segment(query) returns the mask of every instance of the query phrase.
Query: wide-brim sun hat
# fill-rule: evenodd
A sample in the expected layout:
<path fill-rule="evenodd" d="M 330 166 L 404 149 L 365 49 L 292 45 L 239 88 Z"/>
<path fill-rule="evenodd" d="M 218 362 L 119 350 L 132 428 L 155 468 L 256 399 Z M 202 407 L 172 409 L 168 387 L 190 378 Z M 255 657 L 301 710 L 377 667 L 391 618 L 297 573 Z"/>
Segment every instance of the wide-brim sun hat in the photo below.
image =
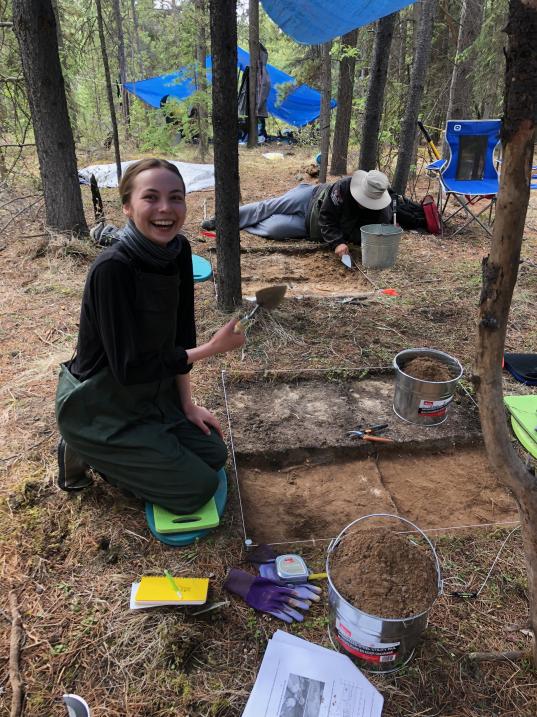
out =
<path fill-rule="evenodd" d="M 389 181 L 386 175 L 377 170 L 372 170 L 368 172 L 362 170 L 358 170 L 353 173 L 350 186 L 350 191 L 353 198 L 362 206 L 368 209 L 376 210 L 380 210 L 388 206 L 391 202 L 391 198 L 388 191 Z"/>

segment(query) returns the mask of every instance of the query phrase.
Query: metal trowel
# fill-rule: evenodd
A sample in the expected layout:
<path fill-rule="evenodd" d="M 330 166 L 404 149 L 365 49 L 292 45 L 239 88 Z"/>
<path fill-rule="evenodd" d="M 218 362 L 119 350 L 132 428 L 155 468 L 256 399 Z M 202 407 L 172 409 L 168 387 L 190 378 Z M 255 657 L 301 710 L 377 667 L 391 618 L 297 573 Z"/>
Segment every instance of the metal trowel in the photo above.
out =
<path fill-rule="evenodd" d="M 255 295 L 255 304 L 254 308 L 238 321 L 234 328 L 235 333 L 243 332 L 250 321 L 260 307 L 271 310 L 277 307 L 283 299 L 287 289 L 287 285 L 275 285 L 277 286 L 266 287 L 257 291 Z"/>

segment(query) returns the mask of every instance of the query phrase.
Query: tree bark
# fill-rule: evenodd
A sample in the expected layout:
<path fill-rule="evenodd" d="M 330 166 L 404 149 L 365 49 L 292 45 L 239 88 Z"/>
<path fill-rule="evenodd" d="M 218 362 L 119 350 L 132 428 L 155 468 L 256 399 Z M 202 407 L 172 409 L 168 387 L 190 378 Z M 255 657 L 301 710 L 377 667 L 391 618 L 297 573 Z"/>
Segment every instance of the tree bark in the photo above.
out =
<path fill-rule="evenodd" d="M 196 54 L 198 68 L 197 83 L 197 87 L 199 95 L 198 104 L 199 153 L 202 163 L 206 160 L 208 153 L 208 128 L 207 85 L 206 67 L 207 53 L 206 20 L 206 0 L 196 0 L 198 28 Z"/>
<path fill-rule="evenodd" d="M 88 230 L 83 209 L 72 130 L 69 121 L 65 90 L 59 57 L 55 17 L 50 0 L 13 0 L 13 26 L 20 48 L 23 72 L 26 83 L 43 187 L 47 225 L 57 229 L 70 231 L 86 235 Z"/>
<path fill-rule="evenodd" d="M 404 119 L 401 128 L 400 145 L 394 179 L 392 185 L 395 192 L 399 194 L 404 194 L 407 183 L 411 165 L 414 158 L 414 151 L 417 128 L 416 124 L 420 109 L 428 63 L 430 55 L 433 23 L 437 0 L 422 0 L 419 23 L 416 39 L 415 51 Z"/>
<path fill-rule="evenodd" d="M 132 15 L 133 29 L 137 53 L 138 58 L 138 62 L 140 69 L 141 77 L 144 77 L 145 73 L 139 31 L 138 16 L 136 8 L 136 4 L 135 0 L 131 0 L 131 9 Z"/>
<path fill-rule="evenodd" d="M 326 182 L 330 141 L 330 130 L 331 76 L 331 58 L 330 53 L 332 42 L 326 42 L 321 47 L 321 53 L 322 63 L 321 88 L 322 92 L 321 97 L 320 120 L 321 140 L 321 160 L 319 178 L 320 183 Z"/>
<path fill-rule="evenodd" d="M 330 170 L 332 175 L 342 175 L 347 174 L 347 162 L 352 106 L 356 58 L 355 53 L 342 58 L 339 63 L 339 70 L 336 117 Z M 356 29 L 342 37 L 342 49 L 356 49 L 358 30 Z"/>
<path fill-rule="evenodd" d="M 121 162 L 118 129 L 113 96 L 109 65 L 104 32 L 104 26 L 103 22 L 101 0 L 95 0 L 96 4 L 98 27 L 105 78 L 112 131 L 118 184 L 122 176 Z"/>
<path fill-rule="evenodd" d="M 238 152 L 237 83 L 236 79 L 237 53 L 236 0 L 210 0 L 210 19 L 212 54 L 212 84 L 215 181 L 215 204 L 217 243 L 217 269 L 218 307 L 226 311 L 233 311 L 241 302 L 240 236 L 239 231 L 239 177 Z"/>
<path fill-rule="evenodd" d="M 257 125 L 257 88 L 259 57 L 259 0 L 249 0 L 249 47 L 250 63 L 249 67 L 248 108 L 248 141 L 247 146 L 250 148 L 256 147 L 258 138 Z"/>
<path fill-rule="evenodd" d="M 474 114 L 472 107 L 472 86 L 470 74 L 475 58 L 469 50 L 480 33 L 483 18 L 484 0 L 463 0 L 457 44 L 456 55 L 452 72 L 448 105 L 446 116 L 446 120 L 453 119 L 472 119 Z M 443 157 L 447 156 L 448 147 L 445 143 Z"/>
<path fill-rule="evenodd" d="M 366 108 L 363 122 L 360 149 L 359 169 L 368 171 L 376 168 L 378 157 L 378 145 L 380 126 L 383 108 L 385 91 L 390 55 L 390 51 L 397 13 L 393 13 L 380 19 L 377 25 L 373 61 L 370 73 Z"/>
<path fill-rule="evenodd" d="M 124 85 L 127 80 L 126 58 L 121 8 L 120 0 L 112 0 L 117 34 L 117 45 L 119 72 L 119 76 L 121 87 L 122 115 L 126 127 L 128 127 L 130 120 L 130 115 L 129 94 Z"/>
<path fill-rule="evenodd" d="M 518 270 L 526 214 L 529 198 L 529 187 L 535 138 L 535 125 L 537 114 L 537 57 L 533 41 L 537 34 L 537 0 L 510 0 L 508 24 L 506 30 L 508 37 L 503 128 L 502 133 L 503 158 L 498 199 L 490 253 L 483 261 L 483 284 L 480 302 L 478 339 L 474 378 L 478 395 L 483 436 L 490 465 L 514 496 L 519 510 L 527 565 L 530 624 L 535 637 L 537 633 L 537 479 L 523 464 L 512 447 L 503 404 L 501 366 L 510 307 Z M 537 646 L 534 638 L 532 649 L 534 665 L 537 665 Z"/>

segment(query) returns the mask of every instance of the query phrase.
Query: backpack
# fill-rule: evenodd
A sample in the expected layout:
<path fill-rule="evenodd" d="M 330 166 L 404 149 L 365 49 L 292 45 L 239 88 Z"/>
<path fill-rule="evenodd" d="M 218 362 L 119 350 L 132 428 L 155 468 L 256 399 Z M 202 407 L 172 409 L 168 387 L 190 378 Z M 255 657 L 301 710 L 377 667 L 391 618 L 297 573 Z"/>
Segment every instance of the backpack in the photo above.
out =
<path fill-rule="evenodd" d="M 421 205 L 404 196 L 395 194 L 390 191 L 392 198 L 396 198 L 397 202 L 396 204 L 397 222 L 403 230 L 417 230 L 419 229 L 426 230 L 427 226 L 424 211 Z"/>
<path fill-rule="evenodd" d="M 432 234 L 437 235 L 442 233 L 442 224 L 440 215 L 436 203 L 431 195 L 426 195 L 422 201 L 421 204 L 425 217 L 427 231 Z"/>
<path fill-rule="evenodd" d="M 420 204 L 404 196 L 396 194 L 390 191 L 391 197 L 397 199 L 396 211 L 397 213 L 397 223 L 405 230 L 424 230 L 432 234 L 441 234 L 441 221 L 437 206 L 432 196 L 426 195 Z"/>

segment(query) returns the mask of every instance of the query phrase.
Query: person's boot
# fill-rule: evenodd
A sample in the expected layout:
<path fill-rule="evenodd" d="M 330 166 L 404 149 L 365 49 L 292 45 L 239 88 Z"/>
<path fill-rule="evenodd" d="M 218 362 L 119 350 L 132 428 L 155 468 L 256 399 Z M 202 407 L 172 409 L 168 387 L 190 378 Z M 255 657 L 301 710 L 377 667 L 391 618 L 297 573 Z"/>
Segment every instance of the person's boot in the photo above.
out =
<path fill-rule="evenodd" d="M 71 448 L 66 443 L 61 437 L 57 449 L 58 471 L 58 486 L 61 490 L 68 491 L 78 491 L 90 486 L 94 482 L 89 472 L 89 465 Z"/>
<path fill-rule="evenodd" d="M 215 217 L 211 217 L 203 221 L 201 224 L 202 229 L 206 230 L 213 231 L 217 228 L 216 227 Z"/>

